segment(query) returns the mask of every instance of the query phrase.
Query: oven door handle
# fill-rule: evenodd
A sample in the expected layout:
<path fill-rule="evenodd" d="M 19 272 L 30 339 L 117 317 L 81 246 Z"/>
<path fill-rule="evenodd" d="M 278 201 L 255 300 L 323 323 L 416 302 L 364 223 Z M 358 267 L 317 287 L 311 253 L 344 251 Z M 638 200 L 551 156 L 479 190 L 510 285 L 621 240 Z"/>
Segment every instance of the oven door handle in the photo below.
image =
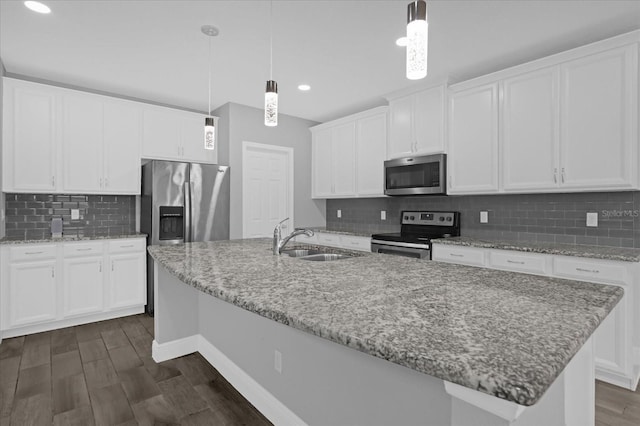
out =
<path fill-rule="evenodd" d="M 371 244 L 385 245 L 390 246 L 406 248 L 414 248 L 418 249 L 429 250 L 430 246 L 426 244 L 407 243 L 403 242 L 398 242 L 378 240 L 372 239 Z"/>

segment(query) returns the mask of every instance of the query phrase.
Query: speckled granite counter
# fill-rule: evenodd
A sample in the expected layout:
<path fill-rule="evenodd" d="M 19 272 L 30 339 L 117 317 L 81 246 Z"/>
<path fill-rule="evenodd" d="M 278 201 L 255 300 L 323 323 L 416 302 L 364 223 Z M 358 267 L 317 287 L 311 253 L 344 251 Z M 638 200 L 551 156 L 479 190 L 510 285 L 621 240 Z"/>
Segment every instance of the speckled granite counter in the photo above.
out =
<path fill-rule="evenodd" d="M 272 256 L 269 239 L 253 239 L 150 247 L 149 252 L 158 263 L 190 286 L 259 315 L 426 374 L 524 405 L 534 405 L 623 295 L 621 287 L 601 285 L 385 255 L 372 254 L 331 262 L 313 262 L 282 256 Z"/>
<path fill-rule="evenodd" d="M 132 234 L 106 235 L 93 236 L 79 237 L 75 236 L 58 238 L 36 239 L 30 239 L 0 238 L 0 245 L 10 245 L 29 244 L 52 243 L 95 240 L 114 239 L 141 238 L 144 238 L 148 235 L 140 233 L 134 233 Z"/>
<path fill-rule="evenodd" d="M 528 242 L 500 241 L 501 240 L 481 240 L 465 237 L 454 237 L 432 240 L 436 244 L 455 245 L 481 248 L 510 250 L 546 254 L 570 256 L 632 262 L 640 262 L 640 249 L 581 245 Z"/>

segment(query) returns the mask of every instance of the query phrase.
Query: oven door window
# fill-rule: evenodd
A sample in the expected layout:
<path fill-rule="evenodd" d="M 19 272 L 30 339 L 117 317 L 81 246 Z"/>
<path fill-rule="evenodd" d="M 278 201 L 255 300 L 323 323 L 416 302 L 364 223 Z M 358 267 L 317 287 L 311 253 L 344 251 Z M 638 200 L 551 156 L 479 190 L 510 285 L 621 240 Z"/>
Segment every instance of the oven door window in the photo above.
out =
<path fill-rule="evenodd" d="M 392 167 L 387 167 L 386 172 L 386 188 L 389 190 L 398 189 L 421 188 L 436 188 L 440 186 L 440 161 L 420 164 L 410 165 L 403 165 Z"/>

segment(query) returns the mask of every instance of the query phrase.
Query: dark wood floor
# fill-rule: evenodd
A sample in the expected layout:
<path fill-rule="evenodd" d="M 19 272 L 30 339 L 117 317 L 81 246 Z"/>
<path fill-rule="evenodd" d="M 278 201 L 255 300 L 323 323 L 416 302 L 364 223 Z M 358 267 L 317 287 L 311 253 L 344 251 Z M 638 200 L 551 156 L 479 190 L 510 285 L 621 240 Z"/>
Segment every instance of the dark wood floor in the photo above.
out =
<path fill-rule="evenodd" d="M 153 338 L 153 319 L 144 314 L 4 340 L 0 346 L 0 426 L 51 425 L 152 425 L 156 424 L 205 425 L 266 425 L 271 424 L 249 403 L 212 367 L 198 353 L 157 364 L 151 359 L 151 345 Z"/>
<path fill-rule="evenodd" d="M 4 340 L 0 346 L 0 426 L 51 425 L 185 425 L 266 425 L 271 424 L 249 403 L 212 367 L 198 353 L 157 364 L 151 359 L 151 344 L 153 337 L 153 319 L 145 315 L 136 315 L 128 317 Z M 601 382 L 596 382 L 596 426 L 640 426 L 640 388 L 633 392 Z"/>

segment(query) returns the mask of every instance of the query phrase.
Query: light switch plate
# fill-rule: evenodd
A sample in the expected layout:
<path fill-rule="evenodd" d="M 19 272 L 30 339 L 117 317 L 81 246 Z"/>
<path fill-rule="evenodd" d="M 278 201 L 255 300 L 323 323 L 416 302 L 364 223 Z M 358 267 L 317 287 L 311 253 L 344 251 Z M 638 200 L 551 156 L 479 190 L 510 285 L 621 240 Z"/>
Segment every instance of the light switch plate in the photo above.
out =
<path fill-rule="evenodd" d="M 598 216 L 597 212 L 587 212 L 586 217 L 586 226 L 589 227 L 597 227 L 598 225 Z"/>
<path fill-rule="evenodd" d="M 341 218 L 341 211 L 339 208 L 337 211 L 337 218 Z"/>
<path fill-rule="evenodd" d="M 488 211 L 481 211 L 480 214 L 480 223 L 488 223 Z"/>
<path fill-rule="evenodd" d="M 71 219 L 74 220 L 78 220 L 79 218 L 79 209 L 71 209 Z"/>
<path fill-rule="evenodd" d="M 386 211 L 382 210 L 381 213 L 380 217 L 382 221 L 383 220 L 386 220 Z"/>

